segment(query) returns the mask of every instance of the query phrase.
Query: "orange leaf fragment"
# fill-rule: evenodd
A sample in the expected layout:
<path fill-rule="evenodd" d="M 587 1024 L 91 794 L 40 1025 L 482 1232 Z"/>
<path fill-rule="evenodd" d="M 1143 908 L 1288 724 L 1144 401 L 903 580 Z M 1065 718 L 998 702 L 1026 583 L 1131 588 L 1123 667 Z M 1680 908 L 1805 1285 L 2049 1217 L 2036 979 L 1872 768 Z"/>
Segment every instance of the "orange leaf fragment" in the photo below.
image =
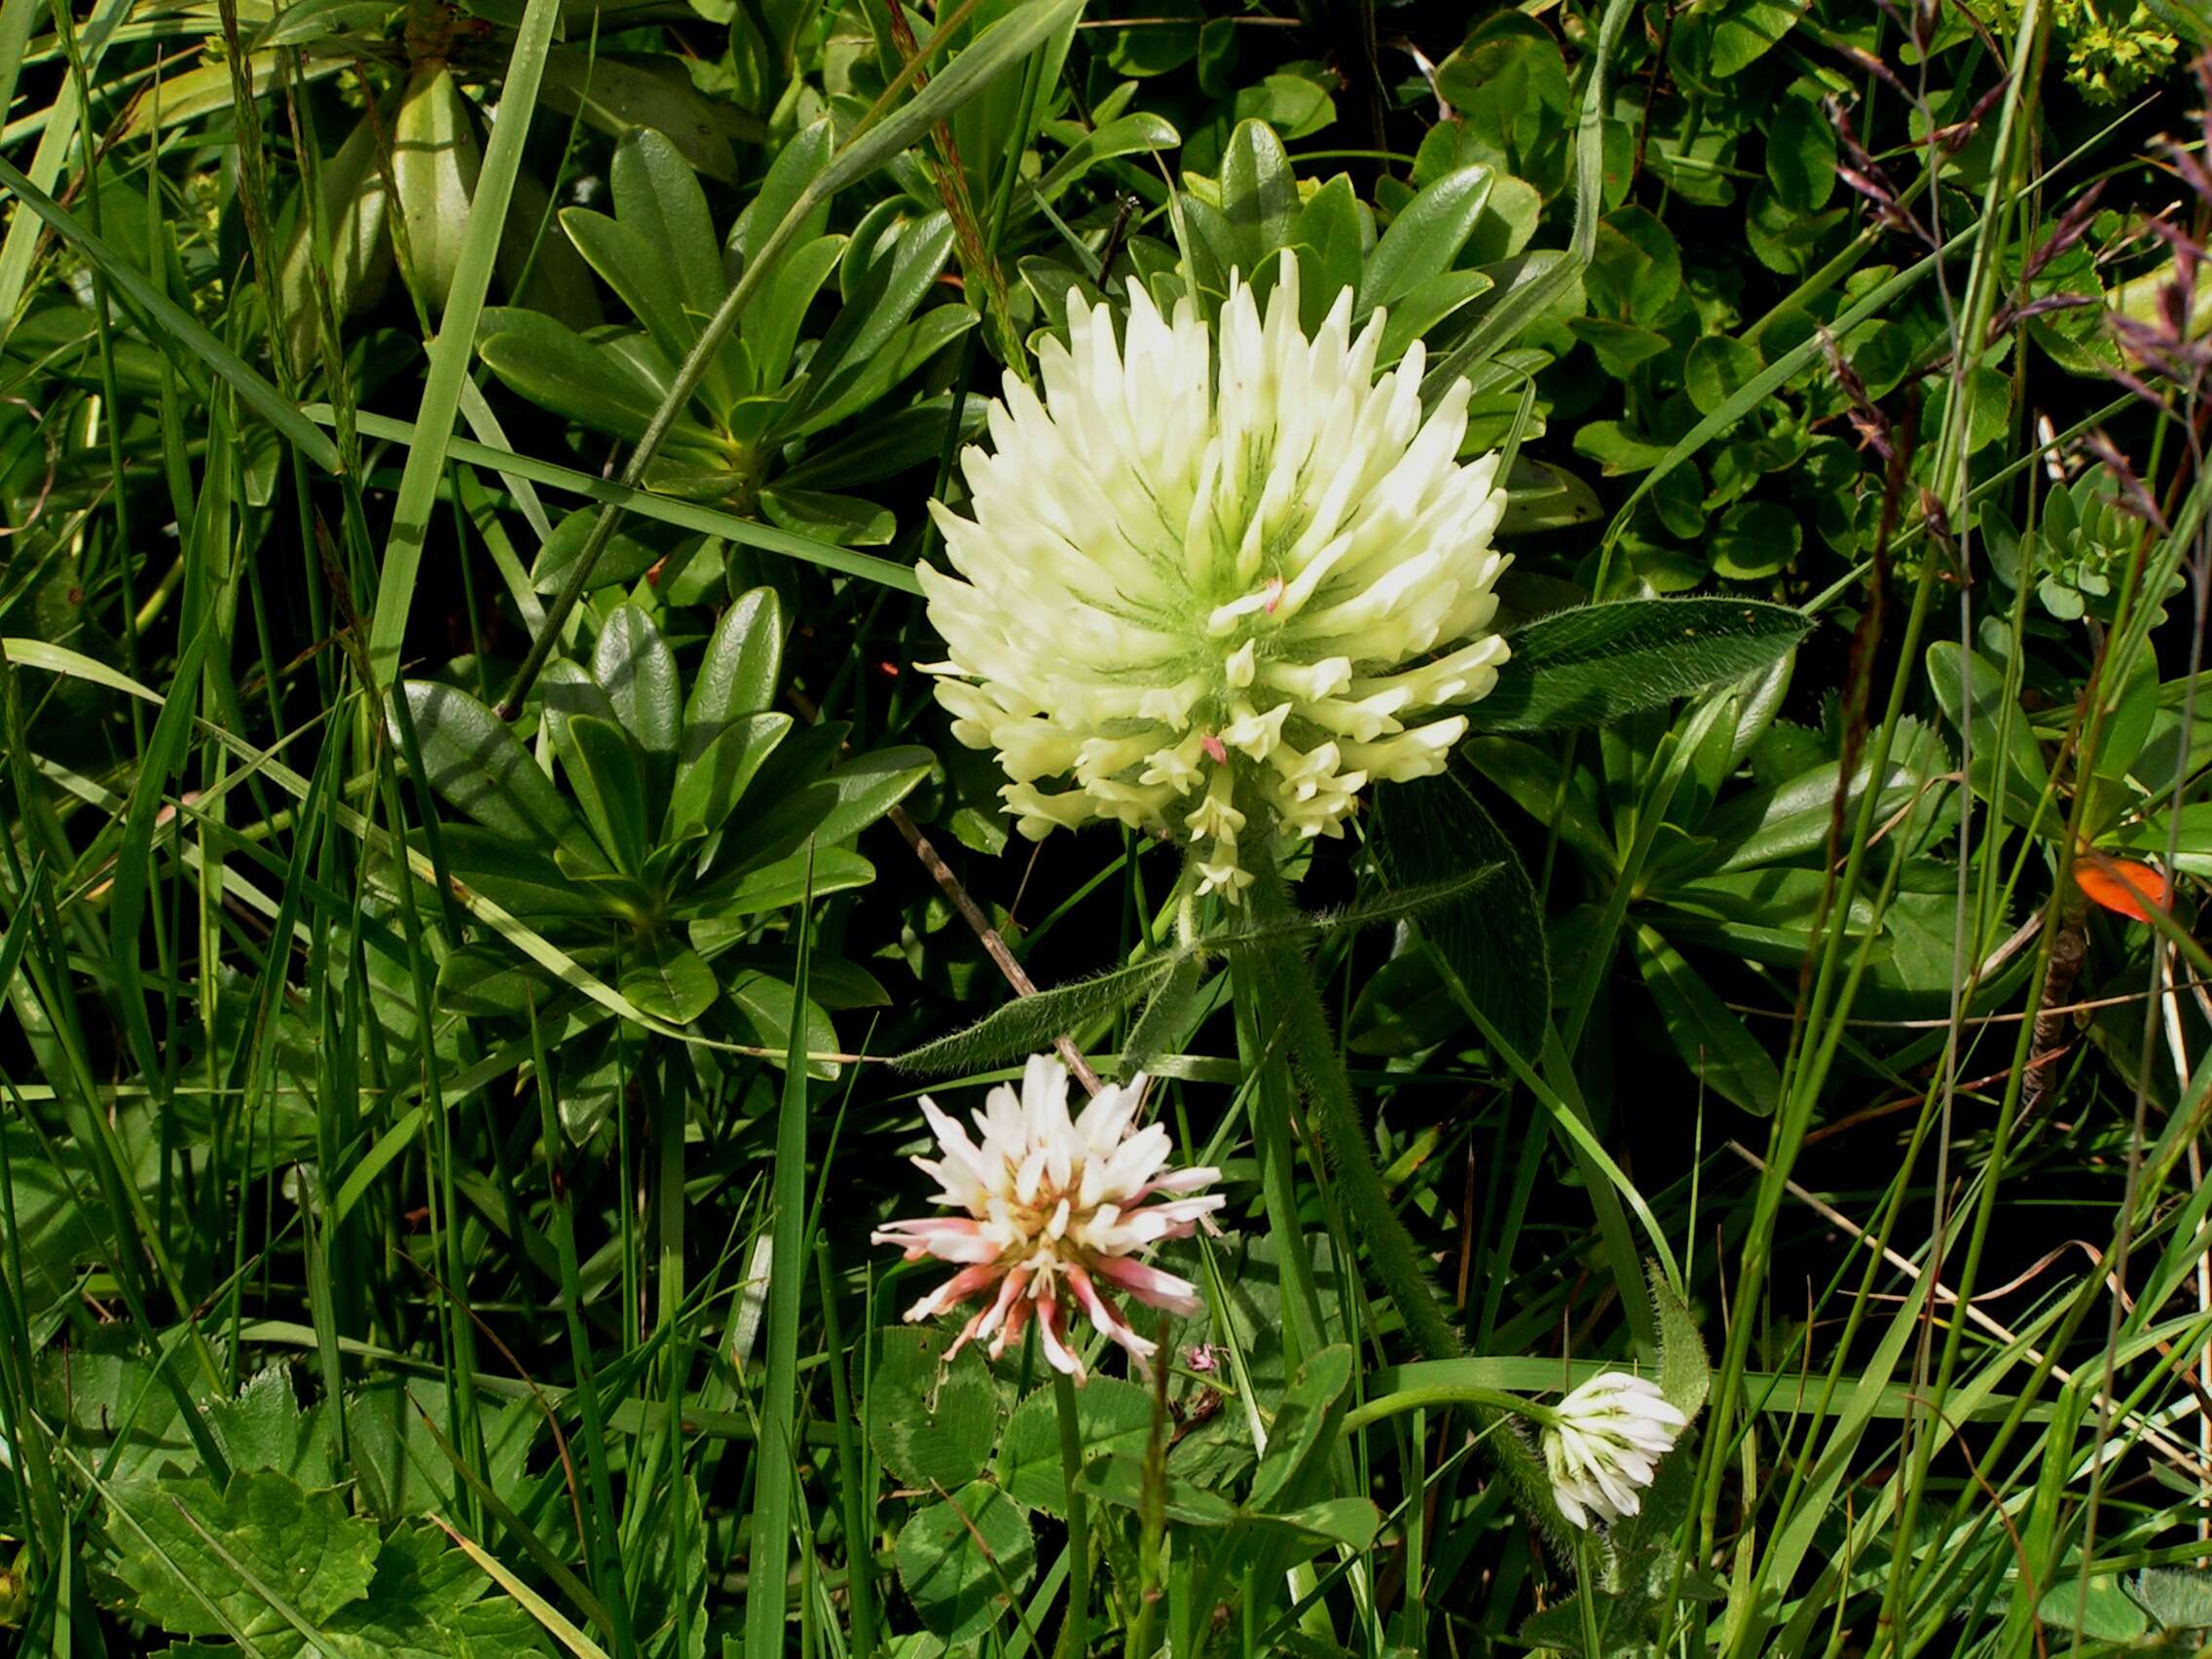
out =
<path fill-rule="evenodd" d="M 2074 878 L 2084 895 L 2103 907 L 2137 921 L 2149 922 L 2145 902 L 2164 911 L 2171 906 L 2171 888 L 2165 877 L 2156 868 L 2144 863 L 2092 855 L 2074 866 Z"/>

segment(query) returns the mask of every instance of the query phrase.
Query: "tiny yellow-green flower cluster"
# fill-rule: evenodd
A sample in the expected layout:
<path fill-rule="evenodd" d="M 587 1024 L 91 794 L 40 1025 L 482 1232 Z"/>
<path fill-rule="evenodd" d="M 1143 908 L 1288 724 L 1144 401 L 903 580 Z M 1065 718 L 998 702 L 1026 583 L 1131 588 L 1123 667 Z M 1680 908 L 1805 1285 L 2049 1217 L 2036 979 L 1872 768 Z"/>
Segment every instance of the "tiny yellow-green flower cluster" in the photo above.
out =
<path fill-rule="evenodd" d="M 2065 48 L 2065 77 L 2091 103 L 2110 105 L 2132 98 L 2147 85 L 2173 70 L 2181 55 L 2181 42 L 2150 7 L 2137 0 L 2057 0 L 2050 12 L 2054 33 Z M 2008 32 L 2018 23 L 2019 0 L 2000 0 L 1988 21 L 2002 32 Z"/>
<path fill-rule="evenodd" d="M 1491 627 L 1505 557 L 1491 546 L 1504 503 L 1493 456 L 1460 463 L 1469 388 L 1459 381 L 1424 416 L 1420 345 L 1378 378 L 1382 314 L 1352 334 L 1352 292 L 1344 290 L 1311 339 L 1300 325 L 1297 263 L 1285 254 L 1264 318 L 1249 285 L 1234 281 L 1216 338 L 1187 300 L 1164 317 L 1139 286 L 1120 342 L 1110 311 L 1070 296 L 1068 343 L 1049 342 L 1039 354 L 1042 397 L 1013 375 L 987 417 L 991 447 L 964 452 L 970 517 L 933 502 L 952 573 L 923 566 L 919 576 L 950 658 L 931 667 L 960 743 L 996 752 L 1010 780 L 1001 794 L 1028 836 L 1105 818 L 1190 845 L 1200 888 L 1235 901 L 1253 878 L 1239 851 L 1257 809 L 1285 836 L 1337 835 L 1365 785 L 1438 773 L 1466 726 L 1451 710 L 1490 691 L 1508 648 Z"/>

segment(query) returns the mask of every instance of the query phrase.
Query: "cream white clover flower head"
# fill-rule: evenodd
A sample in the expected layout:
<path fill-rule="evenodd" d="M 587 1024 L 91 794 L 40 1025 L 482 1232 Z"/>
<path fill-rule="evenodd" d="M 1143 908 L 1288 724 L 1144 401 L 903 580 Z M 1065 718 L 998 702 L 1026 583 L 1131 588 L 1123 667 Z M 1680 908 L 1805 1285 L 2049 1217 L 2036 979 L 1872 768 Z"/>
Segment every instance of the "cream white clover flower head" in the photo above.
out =
<path fill-rule="evenodd" d="M 1638 1514 L 1642 1491 L 1653 1481 L 1658 1460 L 1672 1450 L 1688 1421 L 1650 1381 L 1623 1373 L 1608 1372 L 1596 1376 L 1566 1396 L 1543 1430 L 1542 1447 L 1554 1498 L 1567 1521 L 1581 1529 Z"/>
<path fill-rule="evenodd" d="M 920 1106 L 941 1148 L 941 1158 L 911 1161 L 941 1186 L 937 1202 L 967 1213 L 892 1222 L 872 1234 L 871 1243 L 899 1245 L 908 1262 L 933 1257 L 959 1266 L 959 1272 L 906 1311 L 907 1322 L 922 1321 L 995 1286 L 993 1299 L 969 1320 L 946 1357 L 973 1340 L 988 1339 L 991 1356 L 1001 1355 L 1034 1314 L 1047 1360 L 1081 1383 L 1086 1372 L 1068 1340 L 1065 1319 L 1071 1299 L 1096 1329 L 1143 1365 L 1158 1347 L 1127 1325 L 1112 1300 L 1118 1290 L 1177 1315 L 1195 1313 L 1201 1306 L 1196 1285 L 1134 1259 L 1160 1241 L 1191 1235 L 1202 1217 L 1227 1201 L 1221 1195 L 1190 1196 L 1220 1178 L 1217 1168 L 1165 1169 L 1172 1142 L 1159 1124 L 1130 1132 L 1147 1079 L 1103 1088 L 1072 1121 L 1068 1109 L 1068 1074 L 1057 1058 L 1029 1058 L 1019 1094 L 1004 1084 L 992 1089 L 974 1121 L 980 1142 L 925 1095 Z"/>
<path fill-rule="evenodd" d="M 1380 310 L 1351 337 L 1352 290 L 1343 290 L 1312 340 L 1300 325 L 1298 266 L 1286 251 L 1263 321 L 1249 286 L 1234 276 L 1217 342 L 1187 298 L 1165 318 L 1138 284 L 1120 345 L 1109 309 L 1069 296 L 1067 346 L 1050 339 L 1039 352 L 1043 398 L 1011 372 L 987 418 L 992 449 L 963 452 L 972 518 L 932 502 L 955 576 L 923 564 L 918 573 L 950 660 L 930 666 L 960 743 L 996 752 L 1011 781 L 1001 794 L 1028 837 L 1104 818 L 1189 843 L 1203 890 L 1235 901 L 1251 880 L 1237 843 L 1257 807 L 1286 835 L 1336 835 L 1370 780 L 1407 781 L 1442 771 L 1466 720 L 1446 711 L 1488 694 L 1509 650 L 1490 628 L 1507 557 L 1491 546 L 1504 504 L 1493 455 L 1460 465 L 1469 386 L 1457 381 L 1425 419 L 1419 399 L 1425 355 L 1418 340 L 1388 374 L 1374 375 L 1385 317 Z"/>

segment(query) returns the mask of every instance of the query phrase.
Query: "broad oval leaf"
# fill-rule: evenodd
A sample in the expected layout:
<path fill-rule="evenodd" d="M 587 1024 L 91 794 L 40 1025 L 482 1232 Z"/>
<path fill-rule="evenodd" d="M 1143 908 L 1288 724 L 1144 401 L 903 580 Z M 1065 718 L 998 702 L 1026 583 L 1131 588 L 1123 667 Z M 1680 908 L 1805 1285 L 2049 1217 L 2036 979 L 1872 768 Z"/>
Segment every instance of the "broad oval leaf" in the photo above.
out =
<path fill-rule="evenodd" d="M 628 515 L 619 521 L 592 571 L 590 581 L 595 588 L 626 586 L 651 570 L 682 538 L 667 526 Z M 531 572 L 532 588 L 541 594 L 557 593 L 565 585 L 600 513 L 597 505 L 574 509 L 562 518 L 541 547 Z"/>
<path fill-rule="evenodd" d="M 878 1329 L 868 1338 L 865 1371 L 854 1380 L 863 1393 L 863 1412 L 868 1440 L 877 1456 L 900 1484 L 928 1489 L 955 1489 L 981 1474 L 998 1434 L 999 1409 L 990 1374 L 979 1350 L 972 1346 L 947 1361 L 952 1333 L 940 1328 L 893 1326 Z"/>
<path fill-rule="evenodd" d="M 1220 177 L 1221 208 L 1228 221 L 1235 259 L 1248 282 L 1272 281 L 1274 271 L 1273 253 L 1287 244 L 1300 203 L 1293 168 L 1277 134 L 1263 120 L 1247 119 L 1235 125 L 1223 157 Z"/>
<path fill-rule="evenodd" d="M 1001 1488 L 1020 1505 L 1059 1518 L 1066 1514 L 1067 1489 L 1062 1460 L 1056 1394 L 1050 1387 L 1034 1390 L 1012 1415 L 993 1469 Z M 1147 1449 L 1153 1425 L 1153 1401 L 1146 1389 L 1115 1378 L 1092 1378 L 1077 1396 L 1079 1470 L 1096 1456 L 1113 1453 L 1140 1458 Z"/>
<path fill-rule="evenodd" d="M 403 270 L 433 317 L 442 312 L 456 273 L 481 163 L 472 109 L 444 62 L 434 60 L 414 72 L 396 118 L 389 168 L 404 229 Z"/>
<path fill-rule="evenodd" d="M 726 985 L 728 1001 L 743 1031 L 739 1040 L 768 1051 L 771 1063 L 782 1069 L 794 1033 L 793 1005 L 798 993 L 793 984 L 774 975 L 752 969 L 739 969 Z M 809 997 L 804 1003 L 801 1051 L 813 1055 L 837 1051 L 837 1035 L 826 1012 Z M 838 1061 L 808 1060 L 807 1075 L 827 1080 L 839 1075 Z"/>
<path fill-rule="evenodd" d="M 977 1482 L 920 1511 L 900 1530 L 896 1556 L 899 1577 L 926 1625 L 948 1642 L 958 1643 L 975 1637 L 996 1622 L 1012 1627 L 1019 1610 L 1011 1596 L 1026 1588 L 1036 1566 L 1034 1535 L 1025 1514 L 998 1488 Z"/>
<path fill-rule="evenodd" d="M 314 282 L 317 268 L 326 273 L 333 309 L 341 321 L 373 305 L 382 293 L 393 260 L 386 220 L 389 199 L 383 170 L 376 166 L 376 119 L 365 114 L 333 157 L 321 164 L 319 176 L 320 215 L 303 191 L 297 222 L 282 259 L 280 280 L 285 319 L 296 361 L 313 363 L 319 326 Z"/>

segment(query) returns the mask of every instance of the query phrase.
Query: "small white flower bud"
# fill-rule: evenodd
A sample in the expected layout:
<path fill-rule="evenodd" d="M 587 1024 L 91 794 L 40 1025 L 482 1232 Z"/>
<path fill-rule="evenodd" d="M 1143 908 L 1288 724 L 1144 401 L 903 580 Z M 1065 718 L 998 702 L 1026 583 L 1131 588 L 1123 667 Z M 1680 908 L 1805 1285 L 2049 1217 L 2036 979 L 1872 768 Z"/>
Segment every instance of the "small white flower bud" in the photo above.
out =
<path fill-rule="evenodd" d="M 1555 1501 L 1569 1524 L 1585 1528 L 1638 1514 L 1641 1492 L 1652 1484 L 1658 1462 L 1673 1449 L 1688 1420 L 1649 1381 L 1619 1372 L 1606 1372 L 1591 1379 L 1568 1394 L 1554 1410 L 1556 1419 L 1543 1429 L 1542 1449 Z"/>

